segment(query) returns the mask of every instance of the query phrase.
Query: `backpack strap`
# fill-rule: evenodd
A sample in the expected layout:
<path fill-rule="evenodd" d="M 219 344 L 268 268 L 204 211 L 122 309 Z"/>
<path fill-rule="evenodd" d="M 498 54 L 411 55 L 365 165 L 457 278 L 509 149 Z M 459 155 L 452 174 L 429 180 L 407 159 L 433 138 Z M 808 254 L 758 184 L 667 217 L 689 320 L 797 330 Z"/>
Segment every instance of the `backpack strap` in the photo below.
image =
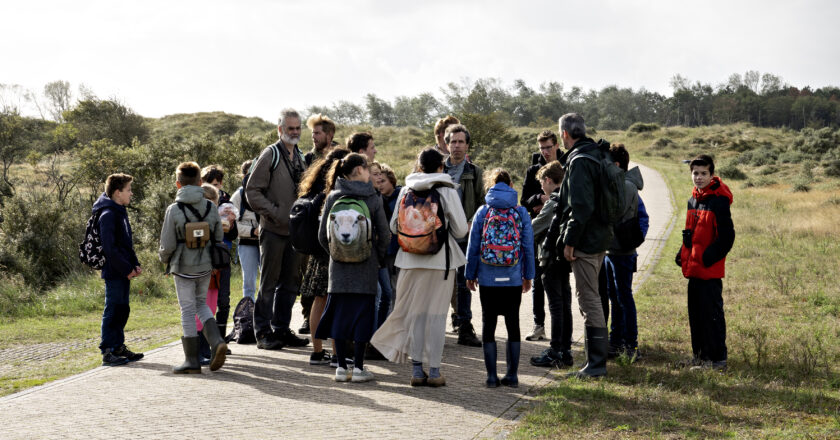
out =
<path fill-rule="evenodd" d="M 445 267 L 444 280 L 448 280 L 448 273 L 450 269 L 451 262 L 450 261 L 451 257 L 450 255 L 451 253 L 449 241 L 449 226 L 446 221 L 446 217 L 443 208 L 442 198 L 437 190 L 438 187 L 445 186 L 441 184 L 434 184 L 430 190 L 430 196 L 432 191 L 437 194 L 438 198 L 441 202 L 439 208 L 441 213 L 440 217 L 442 226 L 445 232 L 444 244 L 445 256 Z"/>

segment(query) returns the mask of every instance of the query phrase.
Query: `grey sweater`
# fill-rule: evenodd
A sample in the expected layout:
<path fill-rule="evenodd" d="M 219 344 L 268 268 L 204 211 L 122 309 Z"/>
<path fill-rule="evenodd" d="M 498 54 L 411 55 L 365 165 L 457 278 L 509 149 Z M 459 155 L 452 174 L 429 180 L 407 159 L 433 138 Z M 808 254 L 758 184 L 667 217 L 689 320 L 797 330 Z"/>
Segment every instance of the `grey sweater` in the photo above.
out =
<path fill-rule="evenodd" d="M 184 240 L 186 222 L 200 221 L 186 208 L 190 220 L 186 219 L 181 209 L 177 206 L 177 202 L 192 205 L 199 213 L 204 214 L 208 202 L 204 197 L 203 189 L 198 186 L 188 185 L 179 189 L 176 195 L 176 201 L 167 208 L 160 237 L 159 258 L 161 262 L 168 265 L 166 273 L 194 274 L 205 272 L 212 269 L 210 252 L 208 248 L 212 246 L 212 242 L 208 240 L 207 247 L 199 249 L 188 249 L 183 242 L 179 243 L 178 240 Z M 222 242 L 224 234 L 216 205 L 209 201 L 212 206 L 204 220 L 209 223 L 210 234 L 215 237 L 217 242 Z"/>
<path fill-rule="evenodd" d="M 375 295 L 377 291 L 378 277 L 378 270 L 387 250 L 390 240 L 390 232 L 381 197 L 375 190 L 370 182 L 359 182 L 338 178 L 335 189 L 325 199 L 324 208 L 319 230 L 319 240 L 324 249 L 330 250 L 327 238 L 327 221 L 328 215 L 333 205 L 340 197 L 348 195 L 364 201 L 367 205 L 371 215 L 370 219 L 373 227 L 373 244 L 371 256 L 368 260 L 357 263 L 351 263 L 337 262 L 330 258 L 329 269 L 328 294 L 350 293 Z"/>

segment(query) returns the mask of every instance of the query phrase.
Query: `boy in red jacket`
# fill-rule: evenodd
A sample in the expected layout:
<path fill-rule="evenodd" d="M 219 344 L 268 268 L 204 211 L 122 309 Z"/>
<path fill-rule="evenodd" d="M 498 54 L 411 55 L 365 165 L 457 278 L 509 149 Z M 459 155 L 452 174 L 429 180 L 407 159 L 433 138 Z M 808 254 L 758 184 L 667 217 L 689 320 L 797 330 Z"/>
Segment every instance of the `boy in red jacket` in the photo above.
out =
<path fill-rule="evenodd" d="M 675 259 L 688 281 L 688 309 L 693 355 L 691 370 L 713 369 L 725 371 L 727 362 L 726 331 L 722 294 L 722 279 L 725 275 L 725 257 L 732 247 L 735 235 L 730 209 L 733 198 L 731 191 L 714 173 L 714 161 L 709 155 L 699 155 L 690 162 L 690 170 L 695 187 L 688 202 L 686 224 L 683 234 L 683 243 Z"/>

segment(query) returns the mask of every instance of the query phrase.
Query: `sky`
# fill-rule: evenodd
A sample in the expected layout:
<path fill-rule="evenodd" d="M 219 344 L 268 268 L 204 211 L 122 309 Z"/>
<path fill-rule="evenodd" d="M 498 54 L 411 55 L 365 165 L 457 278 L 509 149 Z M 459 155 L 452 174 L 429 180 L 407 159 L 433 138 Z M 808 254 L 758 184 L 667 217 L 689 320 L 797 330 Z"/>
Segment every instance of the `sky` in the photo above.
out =
<path fill-rule="evenodd" d="M 205 111 L 220 111 L 274 120 L 282 107 L 299 109 L 346 100 L 360 103 L 368 92 L 385 99 L 430 92 L 442 99 L 441 90 L 447 83 L 497 77 L 506 87 L 521 78 L 534 89 L 548 80 L 592 90 L 611 85 L 652 90 L 670 96 L 669 79 L 676 74 L 704 83 L 723 84 L 731 74 L 754 70 L 780 75 L 786 83 L 800 87 L 840 86 L 840 1 L 630 1 L 595 0 L 583 1 L 398 1 L 279 1 L 257 0 L 227 1 L 53 1 L 29 0 L 0 2 L 0 84 L 18 84 L 37 93 L 50 81 L 66 80 L 76 87 L 83 83 L 99 96 L 117 98 L 140 114 L 150 117 Z"/>

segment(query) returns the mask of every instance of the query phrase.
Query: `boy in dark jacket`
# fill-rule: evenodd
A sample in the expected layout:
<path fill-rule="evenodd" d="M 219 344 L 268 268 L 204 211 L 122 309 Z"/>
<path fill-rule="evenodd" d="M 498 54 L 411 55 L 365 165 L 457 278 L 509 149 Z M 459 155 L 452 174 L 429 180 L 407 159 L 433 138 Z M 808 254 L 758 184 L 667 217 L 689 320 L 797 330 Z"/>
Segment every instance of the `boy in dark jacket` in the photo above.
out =
<path fill-rule="evenodd" d="M 688 310 L 693 354 L 693 358 L 690 362 L 693 370 L 711 369 L 725 370 L 727 365 L 726 328 L 722 295 L 722 279 L 725 275 L 725 259 L 734 242 L 735 233 L 730 211 L 733 198 L 731 191 L 714 173 L 714 162 L 710 156 L 701 155 L 690 161 L 690 170 L 695 187 L 688 202 L 686 224 L 683 234 L 683 243 L 676 257 L 676 263 L 681 266 L 683 274 L 688 280 Z"/>
<path fill-rule="evenodd" d="M 137 361 L 143 357 L 143 353 L 133 353 L 125 346 L 124 329 L 130 313 L 129 298 L 130 280 L 140 274 L 142 270 L 133 248 L 132 233 L 127 214 L 126 207 L 130 203 L 132 195 L 131 184 L 134 177 L 119 173 L 108 176 L 105 185 L 105 191 L 93 205 L 93 215 L 99 214 L 98 224 L 105 260 L 105 264 L 101 271 L 101 276 L 105 281 L 105 306 L 102 317 L 100 350 L 103 356 L 103 365 L 108 366 L 122 365 L 130 361 Z"/>

